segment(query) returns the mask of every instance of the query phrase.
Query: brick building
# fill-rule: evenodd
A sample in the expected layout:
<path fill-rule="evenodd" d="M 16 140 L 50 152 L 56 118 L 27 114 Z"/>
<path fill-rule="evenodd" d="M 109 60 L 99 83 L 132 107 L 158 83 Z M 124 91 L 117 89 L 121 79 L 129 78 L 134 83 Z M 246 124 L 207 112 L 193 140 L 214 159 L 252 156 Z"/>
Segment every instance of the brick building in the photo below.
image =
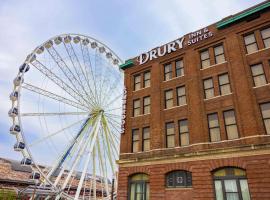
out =
<path fill-rule="evenodd" d="M 266 1 L 220 21 L 207 27 L 184 36 L 174 41 L 151 50 L 125 62 L 121 67 L 124 71 L 126 92 L 121 140 L 119 165 L 118 200 L 197 200 L 202 199 L 231 200 L 270 200 L 270 194 L 270 25 L 270 1 Z"/>

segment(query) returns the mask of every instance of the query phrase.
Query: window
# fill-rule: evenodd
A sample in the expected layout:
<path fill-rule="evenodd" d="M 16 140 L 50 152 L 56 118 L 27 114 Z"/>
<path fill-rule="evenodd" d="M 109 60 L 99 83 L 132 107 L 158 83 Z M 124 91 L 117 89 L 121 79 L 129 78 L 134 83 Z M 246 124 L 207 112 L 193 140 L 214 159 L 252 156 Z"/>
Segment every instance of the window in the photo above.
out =
<path fill-rule="evenodd" d="M 258 65 L 253 65 L 252 64 L 251 69 L 254 85 L 256 87 L 261 86 L 266 84 L 267 83 L 264 71 L 263 66 L 262 64 L 256 64 Z"/>
<path fill-rule="evenodd" d="M 173 107 L 173 90 L 172 89 L 170 90 L 165 91 L 165 109 Z"/>
<path fill-rule="evenodd" d="M 147 88 L 145 87 L 150 87 L 150 81 L 151 75 L 150 71 L 146 72 L 144 74 L 144 87 Z"/>
<path fill-rule="evenodd" d="M 229 139 L 234 139 L 238 138 L 238 131 L 236 121 L 235 114 L 234 110 L 228 110 L 230 111 L 225 111 L 223 112 L 224 116 L 225 126 L 228 140 Z"/>
<path fill-rule="evenodd" d="M 149 114 L 150 112 L 150 96 L 146 96 L 148 97 L 144 97 L 143 100 L 143 114 Z"/>
<path fill-rule="evenodd" d="M 203 82 L 204 88 L 205 99 L 208 99 L 214 97 L 214 90 L 213 79 L 211 78 L 207 78 L 209 79 L 205 79 Z"/>
<path fill-rule="evenodd" d="M 251 53 L 252 53 L 258 50 L 258 48 L 254 33 L 253 33 L 251 34 L 250 34 L 244 37 L 244 40 L 246 48 L 248 54 Z"/>
<path fill-rule="evenodd" d="M 214 184 L 215 188 L 215 194 L 216 200 L 251 200 L 250 196 L 248 184 L 246 177 L 246 173 L 244 170 L 237 168 L 230 167 L 226 168 L 220 169 L 213 173 Z"/>
<path fill-rule="evenodd" d="M 136 75 L 135 77 L 134 75 L 134 91 L 136 91 L 140 89 L 141 87 L 141 76 L 140 75 Z"/>
<path fill-rule="evenodd" d="M 219 46 L 214 47 L 215 63 L 217 64 L 225 62 L 225 57 L 224 52 L 223 45 L 219 45 Z"/>
<path fill-rule="evenodd" d="M 219 141 L 221 140 L 220 133 L 220 128 L 219 124 L 218 115 L 217 113 L 213 113 L 208 115 L 208 124 L 210 137 L 210 141 L 213 142 Z"/>
<path fill-rule="evenodd" d="M 166 64 L 164 67 L 164 80 L 166 81 L 172 79 L 172 65 L 170 64 Z"/>
<path fill-rule="evenodd" d="M 266 48 L 270 47 L 270 27 L 268 28 L 267 28 L 261 31 L 262 38 L 264 43 L 265 48 Z"/>
<path fill-rule="evenodd" d="M 200 53 L 201 61 L 201 68 L 204 69 L 210 66 L 210 58 L 208 49 L 206 50 L 205 50 Z"/>
<path fill-rule="evenodd" d="M 231 92 L 230 84 L 229 79 L 229 77 L 227 73 L 225 74 L 219 75 L 218 77 L 219 85 L 220 95 L 224 95 L 232 93 Z"/>
<path fill-rule="evenodd" d="M 192 176 L 191 172 L 186 171 L 182 170 L 177 171 L 169 172 L 166 176 L 166 187 L 172 188 L 181 187 L 192 187 Z"/>
<path fill-rule="evenodd" d="M 182 87 L 178 87 L 177 90 L 177 104 L 178 106 L 185 105 L 186 103 L 186 97 L 185 86 L 180 86 Z"/>
<path fill-rule="evenodd" d="M 138 100 L 134 100 L 133 103 L 133 116 L 136 117 L 140 115 L 140 99 L 136 99 Z"/>
<path fill-rule="evenodd" d="M 180 146 L 185 146 L 189 145 L 189 135 L 188 124 L 188 120 L 186 119 L 182 120 L 180 120 L 179 123 L 179 130 L 180 142 Z"/>
<path fill-rule="evenodd" d="M 264 124 L 266 131 L 267 134 L 270 134 L 270 103 L 264 103 L 260 105 L 260 107 L 261 111 Z"/>
<path fill-rule="evenodd" d="M 175 147 L 175 136 L 174 127 L 174 123 L 172 122 L 168 122 L 170 123 L 166 123 L 166 147 L 168 148 Z"/>
<path fill-rule="evenodd" d="M 150 150 L 150 129 L 149 127 L 145 127 L 144 129 L 143 127 L 143 143 L 142 147 L 143 151 L 147 151 Z"/>
<path fill-rule="evenodd" d="M 180 60 L 176 61 L 175 65 L 176 63 L 176 77 L 183 76 L 184 74 L 184 69 L 183 60 Z"/>
<path fill-rule="evenodd" d="M 136 174 L 130 177 L 129 178 L 129 191 L 128 200 L 149 200 L 149 191 L 150 193 L 149 184 L 149 179 L 148 175 L 144 174 Z"/>
<path fill-rule="evenodd" d="M 133 129 L 132 132 L 132 152 L 138 152 L 139 150 L 139 129 Z"/>

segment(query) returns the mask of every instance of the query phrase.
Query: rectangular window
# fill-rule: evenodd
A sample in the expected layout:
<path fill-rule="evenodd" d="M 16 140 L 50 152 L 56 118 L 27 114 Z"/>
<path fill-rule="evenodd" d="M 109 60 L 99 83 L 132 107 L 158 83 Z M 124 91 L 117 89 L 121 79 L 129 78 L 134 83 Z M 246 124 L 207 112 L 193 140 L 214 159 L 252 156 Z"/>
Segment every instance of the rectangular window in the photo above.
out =
<path fill-rule="evenodd" d="M 180 146 L 184 146 L 189 145 L 189 136 L 188 121 L 187 119 L 183 119 L 185 120 L 180 120 L 179 123 L 179 130 L 180 142 Z"/>
<path fill-rule="evenodd" d="M 178 87 L 177 90 L 177 104 L 178 106 L 185 105 L 186 103 L 186 97 L 185 86 L 180 86 L 182 87 Z"/>
<path fill-rule="evenodd" d="M 149 114 L 150 112 L 150 96 L 146 96 L 148 97 L 144 97 L 143 100 L 143 114 Z"/>
<path fill-rule="evenodd" d="M 208 124 L 210 137 L 210 141 L 213 142 L 219 141 L 221 140 L 220 133 L 220 128 L 219 124 L 218 115 L 217 113 L 212 113 L 207 116 L 208 118 Z"/>
<path fill-rule="evenodd" d="M 133 116 L 135 117 L 140 115 L 140 99 L 136 99 L 138 100 L 134 100 L 133 103 Z"/>
<path fill-rule="evenodd" d="M 183 60 L 180 60 L 176 61 L 175 65 L 176 63 L 176 77 L 183 76 L 184 74 L 184 67 Z"/>
<path fill-rule="evenodd" d="M 219 46 L 214 47 L 215 63 L 217 64 L 225 62 L 225 58 L 223 45 L 219 45 Z"/>
<path fill-rule="evenodd" d="M 251 53 L 252 53 L 258 50 L 258 48 L 254 33 L 250 34 L 246 36 L 244 36 L 244 40 L 246 48 L 248 54 Z"/>
<path fill-rule="evenodd" d="M 210 58 L 208 49 L 206 50 L 205 50 L 200 53 L 201 63 L 201 68 L 204 69 L 210 66 Z"/>
<path fill-rule="evenodd" d="M 213 79 L 211 78 L 207 78 L 209 79 L 205 79 L 203 82 L 204 89 L 205 99 L 208 99 L 214 97 L 214 90 Z"/>
<path fill-rule="evenodd" d="M 172 89 L 170 90 L 165 91 L 165 107 L 166 109 L 169 108 L 173 107 L 173 90 Z"/>
<path fill-rule="evenodd" d="M 257 65 L 253 65 L 252 64 L 251 69 L 254 85 L 256 87 L 261 86 L 266 84 L 267 83 L 264 71 L 263 66 L 262 64 L 255 64 Z"/>
<path fill-rule="evenodd" d="M 145 87 L 150 87 L 150 81 L 151 75 L 150 71 L 146 72 L 144 74 L 144 87 L 147 88 Z"/>
<path fill-rule="evenodd" d="M 168 148 L 175 147 L 175 136 L 174 127 L 174 123 L 172 122 L 168 122 L 170 123 L 166 123 L 166 147 Z"/>
<path fill-rule="evenodd" d="M 141 76 L 140 75 L 136 75 L 135 77 L 134 75 L 134 91 L 136 91 L 140 89 L 141 87 Z"/>
<path fill-rule="evenodd" d="M 143 127 L 143 147 L 142 145 L 143 151 L 147 151 L 150 150 L 150 129 L 149 127 L 145 127 L 144 129 Z"/>
<path fill-rule="evenodd" d="M 270 27 L 268 28 L 267 28 L 261 31 L 262 38 L 264 43 L 265 48 L 266 48 L 270 47 Z"/>
<path fill-rule="evenodd" d="M 139 129 L 133 129 L 132 132 L 132 152 L 138 152 L 139 150 Z"/>
<path fill-rule="evenodd" d="M 220 95 L 224 95 L 229 94 L 231 93 L 231 89 L 230 84 L 228 73 L 220 75 L 219 74 L 218 79 L 219 83 Z"/>
<path fill-rule="evenodd" d="M 263 103 L 265 104 L 261 104 L 260 107 L 261 111 L 264 124 L 266 131 L 267 134 L 270 134 L 270 103 Z"/>
<path fill-rule="evenodd" d="M 172 79 L 172 65 L 170 64 L 166 64 L 164 67 L 164 80 L 166 81 Z"/>
<path fill-rule="evenodd" d="M 230 110 L 228 111 L 224 111 L 223 113 L 224 117 L 225 125 L 227 136 L 228 139 L 234 139 L 238 138 L 238 132 L 237 125 L 236 121 L 235 114 L 234 110 Z"/>

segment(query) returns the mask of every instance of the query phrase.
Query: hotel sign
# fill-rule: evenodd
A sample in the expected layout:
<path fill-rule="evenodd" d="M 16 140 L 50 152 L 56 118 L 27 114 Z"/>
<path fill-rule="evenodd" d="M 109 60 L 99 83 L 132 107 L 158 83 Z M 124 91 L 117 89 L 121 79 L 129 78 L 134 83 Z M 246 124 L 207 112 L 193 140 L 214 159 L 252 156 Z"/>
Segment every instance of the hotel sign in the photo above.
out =
<path fill-rule="evenodd" d="M 126 110 L 127 94 L 127 90 L 124 86 L 122 101 L 122 112 L 121 127 L 121 133 L 122 135 L 125 131 L 126 114 Z"/>
<path fill-rule="evenodd" d="M 140 65 L 152 60 L 163 56 L 172 52 L 175 52 L 176 50 L 184 48 L 185 46 L 189 46 L 198 42 L 206 39 L 213 36 L 213 33 L 206 28 L 204 28 L 194 32 L 193 32 L 187 35 L 188 36 L 183 36 L 182 38 L 175 40 L 169 43 L 145 53 L 142 53 L 138 58 L 139 63 Z"/>

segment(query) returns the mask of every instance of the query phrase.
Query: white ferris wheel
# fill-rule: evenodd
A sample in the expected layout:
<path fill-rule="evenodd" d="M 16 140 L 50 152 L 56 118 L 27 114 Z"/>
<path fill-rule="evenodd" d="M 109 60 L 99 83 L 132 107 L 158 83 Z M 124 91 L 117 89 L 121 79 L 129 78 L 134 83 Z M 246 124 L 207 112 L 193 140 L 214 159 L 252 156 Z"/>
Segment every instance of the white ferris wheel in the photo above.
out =
<path fill-rule="evenodd" d="M 93 38 L 78 34 L 64 34 L 52 38 L 40 45 L 29 55 L 21 66 L 13 83 L 14 87 L 10 96 L 12 107 L 9 112 L 12 122 L 10 133 L 16 136 L 17 142 L 14 146 L 14 150 L 22 152 L 23 157 L 21 165 L 30 165 L 33 170 L 32 179 L 38 179 L 32 199 L 41 195 L 47 199 L 111 199 L 112 189 L 112 177 L 117 178 L 117 166 L 116 161 L 119 155 L 119 143 L 121 128 L 122 100 L 123 92 L 123 75 L 119 69 L 120 59 L 108 46 Z M 116 184 L 113 189 L 116 191 Z"/>

